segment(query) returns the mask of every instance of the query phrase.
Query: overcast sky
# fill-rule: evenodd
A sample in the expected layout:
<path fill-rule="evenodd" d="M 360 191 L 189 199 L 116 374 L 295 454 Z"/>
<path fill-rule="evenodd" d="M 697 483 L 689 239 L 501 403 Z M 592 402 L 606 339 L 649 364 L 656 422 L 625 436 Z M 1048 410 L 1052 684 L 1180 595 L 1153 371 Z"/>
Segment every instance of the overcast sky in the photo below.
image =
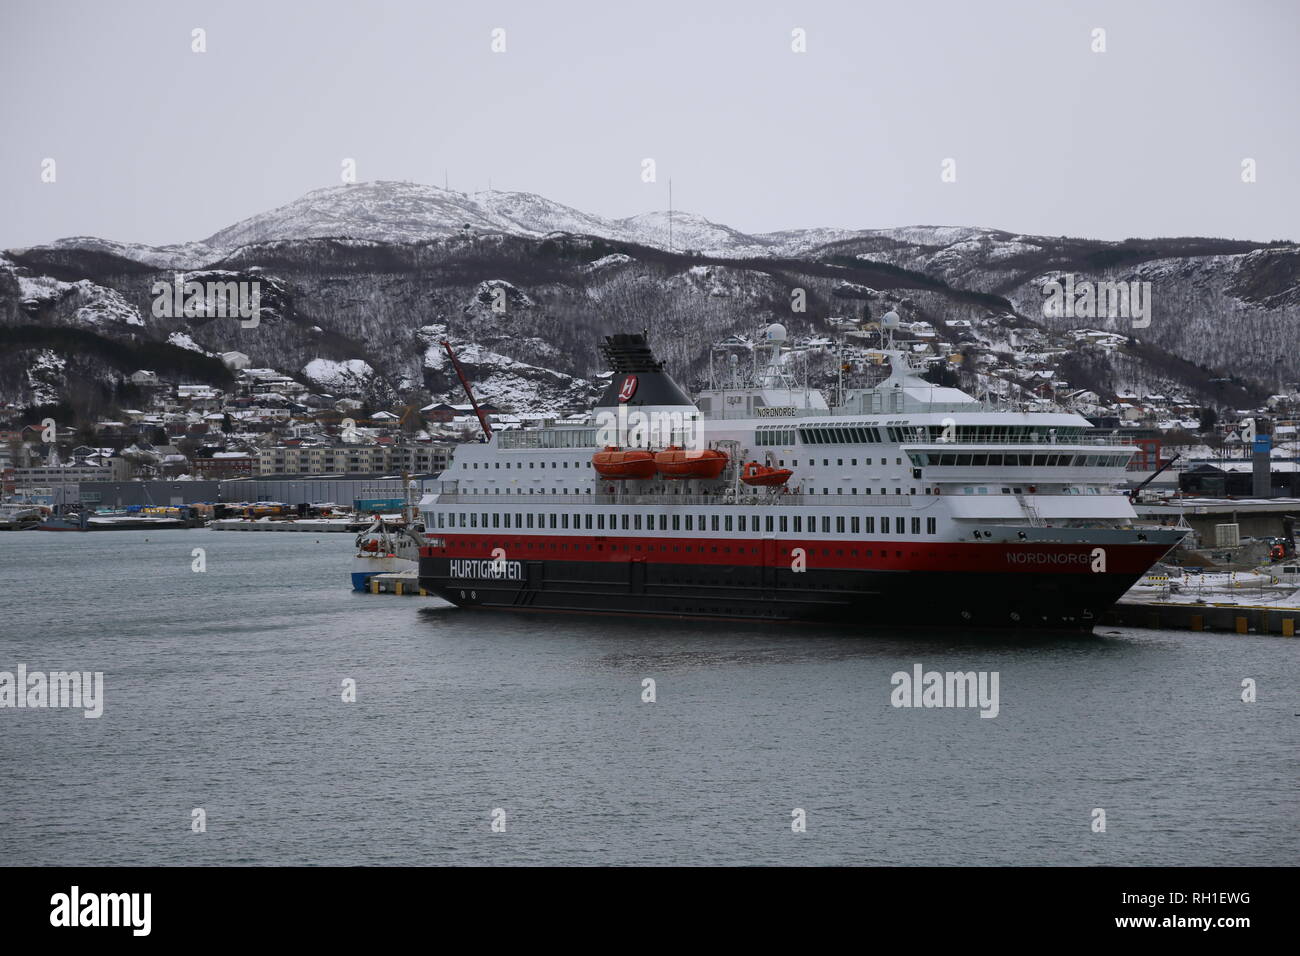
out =
<path fill-rule="evenodd" d="M 202 2 L 2 0 L 0 18 L 0 248 L 82 234 L 157 244 L 191 240 L 340 180 L 341 160 L 355 157 L 358 180 L 413 180 L 470 191 L 488 187 L 528 191 L 607 217 L 667 208 L 666 179 L 673 179 L 674 206 L 748 232 L 815 226 L 867 228 L 922 224 L 991 226 L 1027 233 L 1112 238 L 1181 235 L 1300 239 L 1299 3 L 1286 0 L 1072 2 L 989 0 L 650 2 Z M 207 53 L 191 52 L 193 28 L 206 30 Z M 644 158 L 656 160 L 658 182 L 641 182 Z M 1244 158 L 1256 160 L 1257 182 L 1242 183 Z M 493 28 L 505 29 L 505 53 L 491 52 Z M 56 182 L 40 181 L 45 158 L 55 159 Z M 806 30 L 806 53 L 792 52 L 794 29 Z M 942 162 L 955 159 L 956 182 L 942 182 Z M 1105 29 L 1105 53 L 1092 52 L 1094 28 Z"/>

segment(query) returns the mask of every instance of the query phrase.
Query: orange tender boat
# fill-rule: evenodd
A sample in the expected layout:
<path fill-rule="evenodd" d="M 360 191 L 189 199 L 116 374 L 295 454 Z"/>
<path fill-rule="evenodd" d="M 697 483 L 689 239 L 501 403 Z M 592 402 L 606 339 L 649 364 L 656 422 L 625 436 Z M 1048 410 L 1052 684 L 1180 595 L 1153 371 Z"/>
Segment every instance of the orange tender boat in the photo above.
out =
<path fill-rule="evenodd" d="M 595 453 L 592 457 L 592 466 L 601 478 L 617 480 L 637 480 L 654 478 L 656 471 L 655 456 L 647 450 L 623 450 L 615 446 L 606 446 L 603 451 Z"/>
<path fill-rule="evenodd" d="M 783 485 L 792 477 L 793 473 L 790 469 L 769 467 L 750 460 L 744 467 L 741 477 L 742 482 L 752 486 L 776 486 Z"/>
<path fill-rule="evenodd" d="M 717 479 L 729 461 L 729 455 L 716 449 L 686 450 L 674 445 L 670 446 L 653 457 L 660 476 L 667 479 Z"/>

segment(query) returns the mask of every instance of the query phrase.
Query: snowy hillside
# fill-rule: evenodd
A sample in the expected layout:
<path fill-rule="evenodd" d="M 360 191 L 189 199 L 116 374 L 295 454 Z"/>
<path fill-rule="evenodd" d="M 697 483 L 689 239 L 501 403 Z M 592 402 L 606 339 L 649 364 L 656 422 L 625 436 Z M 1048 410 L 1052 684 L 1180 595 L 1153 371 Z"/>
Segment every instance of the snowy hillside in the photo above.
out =
<path fill-rule="evenodd" d="M 44 397 L 54 369 L 41 349 L 65 357 L 78 350 L 107 396 L 121 389 L 128 362 L 169 365 L 193 375 L 220 375 L 218 356 L 232 351 L 333 392 L 381 402 L 416 391 L 424 397 L 454 398 L 458 388 L 428 349 L 426 327 L 446 327 L 464 345 L 486 392 L 504 403 L 560 408 L 578 405 L 602 364 L 596 345 L 603 333 L 649 328 L 660 353 L 685 381 L 699 381 L 713 341 L 750 333 L 776 317 L 811 343 L 844 324 L 895 309 L 909 322 L 930 323 L 943 347 L 985 352 L 968 367 L 985 376 L 1033 363 L 1039 381 L 1113 393 L 1140 385 L 1228 402 L 1289 387 L 1300 379 L 1300 250 L 1297 246 L 1190 238 L 1115 242 L 1023 235 L 981 227 L 925 226 L 864 230 L 810 228 L 750 235 L 690 213 L 674 211 L 669 255 L 669 218 L 663 211 L 609 220 L 524 192 L 465 194 L 420 184 L 381 182 L 325 188 L 221 230 L 202 242 L 159 248 L 88 238 L 66 239 L 0 255 L 0 330 L 25 348 L 7 359 L 9 399 L 22 404 L 37 394 L 22 374 L 39 358 Z M 260 282 L 262 318 L 255 328 L 220 318 L 159 317 L 150 310 L 153 283 L 172 280 L 178 270 L 195 280 Z M 1150 282 L 1154 321 L 1142 328 L 1125 319 L 1045 316 L 1043 282 L 1071 274 L 1096 281 Z M 95 359 L 109 339 L 122 345 L 111 369 Z M 1087 329 L 1118 336 L 1101 344 L 1074 334 Z M 50 332 L 62 327 L 81 329 L 81 337 Z M 153 358 L 152 342 L 173 350 Z M 72 384 L 80 372 L 74 364 L 63 378 Z M 1221 384 L 1234 377 L 1232 398 Z"/>

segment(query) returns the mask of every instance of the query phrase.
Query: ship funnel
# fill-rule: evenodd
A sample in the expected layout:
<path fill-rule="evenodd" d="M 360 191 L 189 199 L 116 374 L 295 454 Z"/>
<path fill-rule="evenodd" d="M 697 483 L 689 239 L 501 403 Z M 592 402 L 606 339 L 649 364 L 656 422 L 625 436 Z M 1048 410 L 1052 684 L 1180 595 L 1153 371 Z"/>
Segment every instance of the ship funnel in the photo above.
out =
<path fill-rule="evenodd" d="M 693 450 L 701 448 L 703 441 L 698 409 L 664 369 L 663 362 L 655 358 L 643 334 L 617 334 L 604 338 L 601 349 L 614 374 L 609 385 L 597 403 L 595 413 L 598 445 L 626 448 L 665 448 L 671 445 Z"/>
<path fill-rule="evenodd" d="M 605 337 L 600 349 L 614 375 L 610 384 L 597 403 L 597 407 L 673 407 L 688 406 L 694 408 L 693 403 L 664 369 L 663 362 L 655 358 L 643 334 L 618 334 Z"/>

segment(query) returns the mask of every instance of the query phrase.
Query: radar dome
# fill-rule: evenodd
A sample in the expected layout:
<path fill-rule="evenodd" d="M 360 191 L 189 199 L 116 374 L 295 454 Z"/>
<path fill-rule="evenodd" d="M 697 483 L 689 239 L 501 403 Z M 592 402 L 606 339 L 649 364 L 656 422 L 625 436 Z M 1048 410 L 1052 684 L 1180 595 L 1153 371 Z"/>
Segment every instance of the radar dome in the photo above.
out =
<path fill-rule="evenodd" d="M 891 310 L 881 317 L 881 324 L 883 328 L 891 329 L 898 328 L 900 324 L 900 317 L 896 312 Z"/>
<path fill-rule="evenodd" d="M 784 325 L 777 323 L 773 323 L 767 327 L 764 333 L 765 340 L 769 342 L 784 342 L 787 338 L 787 331 Z"/>

